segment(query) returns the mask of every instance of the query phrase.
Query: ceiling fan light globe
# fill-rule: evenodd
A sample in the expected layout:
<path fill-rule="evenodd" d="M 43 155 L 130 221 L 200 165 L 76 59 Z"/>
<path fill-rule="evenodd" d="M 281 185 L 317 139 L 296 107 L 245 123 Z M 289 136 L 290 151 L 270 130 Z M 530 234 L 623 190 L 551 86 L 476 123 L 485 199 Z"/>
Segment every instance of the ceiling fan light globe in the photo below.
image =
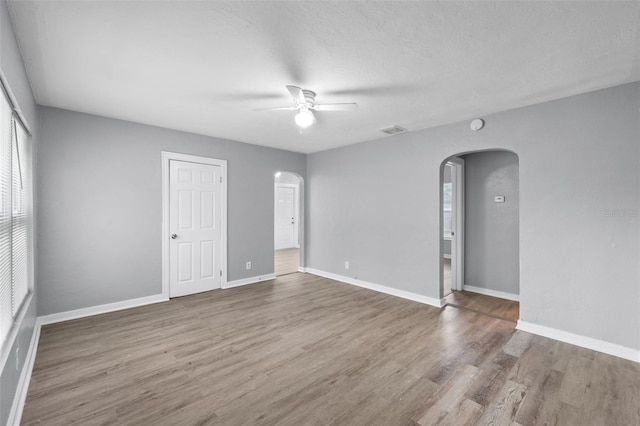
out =
<path fill-rule="evenodd" d="M 295 117 L 295 121 L 298 126 L 302 128 L 304 128 L 308 127 L 312 124 L 313 124 L 314 119 L 313 114 L 309 111 L 300 111 Z"/>

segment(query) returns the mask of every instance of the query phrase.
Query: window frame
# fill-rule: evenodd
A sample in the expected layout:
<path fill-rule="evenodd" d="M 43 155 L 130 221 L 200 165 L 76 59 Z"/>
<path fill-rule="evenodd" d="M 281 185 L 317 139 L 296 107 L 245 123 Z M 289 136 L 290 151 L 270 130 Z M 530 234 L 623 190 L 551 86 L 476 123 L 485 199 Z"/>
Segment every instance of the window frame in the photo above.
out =
<path fill-rule="evenodd" d="M 19 131 L 24 135 L 23 147 L 25 152 L 18 153 L 21 155 L 20 166 L 26 170 L 20 175 L 23 179 L 24 195 L 25 244 L 26 280 L 27 292 L 14 309 L 13 290 L 13 253 L 9 257 L 9 266 L 11 281 L 8 306 L 11 320 L 8 326 L 6 335 L 0 338 L 0 368 L 4 369 L 15 343 L 24 320 L 32 304 L 34 293 L 34 246 L 33 237 L 34 233 L 33 194 L 34 181 L 33 156 L 33 135 L 17 104 L 14 97 L 8 87 L 4 76 L 0 71 L 0 95 L 6 102 L 10 116 L 9 122 L 11 127 L 10 147 L 8 153 L 11 158 L 10 165 L 13 161 L 13 145 L 17 142 Z M 11 165 L 8 173 L 12 176 L 8 183 L 9 198 L 8 203 L 10 224 L 9 228 L 10 238 L 10 252 L 13 252 L 13 212 L 13 171 Z"/>

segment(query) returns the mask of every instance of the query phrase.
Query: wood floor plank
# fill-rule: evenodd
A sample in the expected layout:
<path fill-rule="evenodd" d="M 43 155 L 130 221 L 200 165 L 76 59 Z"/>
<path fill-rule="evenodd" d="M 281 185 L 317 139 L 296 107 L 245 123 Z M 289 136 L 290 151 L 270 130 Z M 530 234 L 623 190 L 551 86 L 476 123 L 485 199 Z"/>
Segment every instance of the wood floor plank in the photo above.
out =
<path fill-rule="evenodd" d="M 486 409 L 483 415 L 478 422 L 483 425 L 508 425 L 515 422 L 515 416 L 526 393 L 527 389 L 524 385 L 511 381 L 507 381 L 500 392 L 496 396 Z"/>
<path fill-rule="evenodd" d="M 505 382 L 507 376 L 513 365 L 517 362 L 517 358 L 507 354 L 500 352 L 494 359 L 490 365 L 483 367 L 482 371 L 478 378 L 465 394 L 467 398 L 482 406 L 486 406 L 493 401 Z"/>
<path fill-rule="evenodd" d="M 276 276 L 280 276 L 297 272 L 299 265 L 300 248 L 291 248 L 285 249 L 275 250 L 274 259 L 274 271 Z"/>
<path fill-rule="evenodd" d="M 516 330 L 513 323 L 472 311 L 448 307 L 440 309 L 307 274 L 296 273 L 258 284 L 177 298 L 167 302 L 43 327 L 22 421 L 23 425 L 358 425 L 510 424 L 531 425 L 629 425 L 640 424 L 640 365 Z"/>
<path fill-rule="evenodd" d="M 534 386 L 528 389 L 524 399 L 515 417 L 515 421 L 522 426 L 528 426 L 550 424 L 553 417 L 553 413 L 557 410 L 559 401 L 558 396 L 559 389 L 563 379 L 563 374 L 555 370 L 549 370 L 541 382 L 536 382 Z"/>
<path fill-rule="evenodd" d="M 470 385 L 477 379 L 481 371 L 476 367 L 469 365 L 465 365 L 457 371 L 455 375 L 448 380 L 434 397 L 427 401 L 425 405 L 427 408 L 422 416 L 417 419 L 417 423 L 422 426 L 428 426 L 445 422 L 450 423 L 452 418 L 455 418 L 462 405 L 468 399 L 459 397 L 465 394 Z"/>
<path fill-rule="evenodd" d="M 531 344 L 531 341 L 534 335 L 524 332 L 516 331 L 504 347 L 503 350 L 506 354 L 511 355 L 515 357 L 520 357 L 524 352 Z"/>

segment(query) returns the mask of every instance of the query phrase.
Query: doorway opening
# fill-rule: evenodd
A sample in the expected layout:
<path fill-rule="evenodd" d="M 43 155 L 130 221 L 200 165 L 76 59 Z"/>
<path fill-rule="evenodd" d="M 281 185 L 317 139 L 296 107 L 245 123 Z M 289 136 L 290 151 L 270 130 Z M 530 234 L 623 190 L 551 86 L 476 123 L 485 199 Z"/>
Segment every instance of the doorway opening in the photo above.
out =
<path fill-rule="evenodd" d="M 303 182 L 301 177 L 294 173 L 281 171 L 275 174 L 274 185 L 274 272 L 276 276 L 280 276 L 298 272 L 300 267 L 302 233 L 303 229 L 302 225 L 301 202 L 303 190 Z"/>
<path fill-rule="evenodd" d="M 442 294 L 449 306 L 472 311 L 515 322 L 519 319 L 519 158 L 514 152 L 502 151 L 483 151 L 460 154 L 444 160 L 441 170 L 441 193 L 442 219 L 441 234 Z"/>
<path fill-rule="evenodd" d="M 444 165 L 442 181 L 442 210 L 443 218 L 442 237 L 443 293 L 445 297 L 455 290 L 462 290 L 462 280 L 464 264 L 463 260 L 464 256 L 463 246 L 464 224 L 464 160 L 457 157 L 451 157 Z"/>

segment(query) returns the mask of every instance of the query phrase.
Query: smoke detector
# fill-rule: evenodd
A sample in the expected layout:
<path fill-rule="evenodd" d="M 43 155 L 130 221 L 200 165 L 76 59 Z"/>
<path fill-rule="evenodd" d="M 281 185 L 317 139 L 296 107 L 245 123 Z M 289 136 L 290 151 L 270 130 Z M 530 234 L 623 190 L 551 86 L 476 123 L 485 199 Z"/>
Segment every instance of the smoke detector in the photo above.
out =
<path fill-rule="evenodd" d="M 470 124 L 470 128 L 475 131 L 481 130 L 484 127 L 485 123 L 483 119 L 481 119 L 477 118 L 479 119 L 474 119 Z"/>
<path fill-rule="evenodd" d="M 394 125 L 394 126 L 386 128 L 380 129 L 378 130 L 380 131 L 387 134 L 392 135 L 405 132 L 408 130 L 404 128 L 396 125 Z"/>

